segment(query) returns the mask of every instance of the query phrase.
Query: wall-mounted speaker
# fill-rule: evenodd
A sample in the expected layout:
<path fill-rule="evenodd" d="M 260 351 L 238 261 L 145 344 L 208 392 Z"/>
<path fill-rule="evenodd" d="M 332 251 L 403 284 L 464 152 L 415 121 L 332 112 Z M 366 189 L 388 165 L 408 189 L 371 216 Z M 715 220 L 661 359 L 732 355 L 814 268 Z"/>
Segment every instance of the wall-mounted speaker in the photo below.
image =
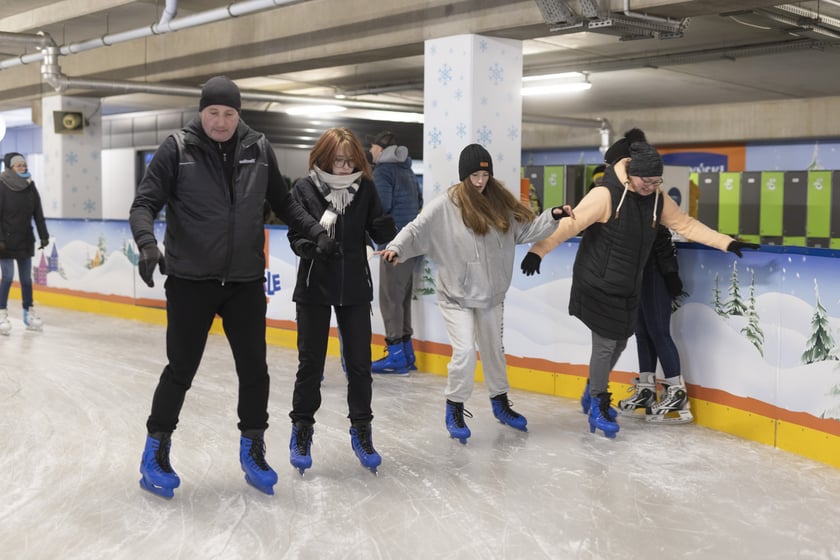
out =
<path fill-rule="evenodd" d="M 81 112 L 59 111 L 53 111 L 54 123 L 54 130 L 56 134 L 73 134 L 82 133 L 84 128 L 84 118 Z"/>

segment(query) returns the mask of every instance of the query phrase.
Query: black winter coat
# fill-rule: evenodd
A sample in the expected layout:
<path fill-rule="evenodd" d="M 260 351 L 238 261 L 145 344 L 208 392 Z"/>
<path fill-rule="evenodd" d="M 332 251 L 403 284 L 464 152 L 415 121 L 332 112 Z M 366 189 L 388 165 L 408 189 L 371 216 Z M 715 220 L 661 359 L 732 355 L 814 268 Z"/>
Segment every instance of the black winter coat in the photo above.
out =
<path fill-rule="evenodd" d="M 47 241 L 49 236 L 44 216 L 40 197 L 34 182 L 30 183 L 28 187 L 18 191 L 12 190 L 0 177 L 0 241 L 5 245 L 5 249 L 0 252 L 0 258 L 7 259 L 30 258 L 34 256 L 35 242 L 32 225 L 33 217 L 40 240 Z"/>
<path fill-rule="evenodd" d="M 337 219 L 335 226 L 335 239 L 344 251 L 341 259 L 325 260 L 316 254 L 316 245 L 307 239 L 290 225 L 288 235 L 292 249 L 300 258 L 293 300 L 298 303 L 324 305 L 355 305 L 372 302 L 373 298 L 373 287 L 367 256 L 367 237 L 379 244 L 385 244 L 395 237 L 396 231 L 393 219 L 384 212 L 376 189 L 372 181 L 363 179 L 351 203 Z M 315 220 L 320 220 L 328 204 L 311 178 L 307 177 L 297 180 L 291 194 Z"/>

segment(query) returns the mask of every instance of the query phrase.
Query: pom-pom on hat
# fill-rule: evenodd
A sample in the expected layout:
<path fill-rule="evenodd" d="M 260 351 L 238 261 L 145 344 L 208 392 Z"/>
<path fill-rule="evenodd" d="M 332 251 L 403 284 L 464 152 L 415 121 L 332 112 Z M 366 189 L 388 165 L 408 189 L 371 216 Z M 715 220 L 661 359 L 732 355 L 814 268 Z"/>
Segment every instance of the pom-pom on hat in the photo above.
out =
<path fill-rule="evenodd" d="M 240 111 L 241 107 L 241 100 L 240 91 L 237 85 L 225 76 L 216 76 L 207 81 L 202 89 L 199 107 L 199 112 L 211 105 L 222 105 L 230 107 Z"/>
<path fill-rule="evenodd" d="M 663 172 L 663 162 L 661 156 L 655 148 L 645 142 L 636 142 L 630 145 L 630 161 L 628 167 L 628 173 L 633 176 L 642 177 L 661 177 Z"/>
<path fill-rule="evenodd" d="M 370 145 L 377 145 L 383 148 L 386 148 L 393 145 L 397 145 L 397 138 L 395 134 L 389 131 L 383 131 L 373 136 L 370 140 Z"/>
<path fill-rule="evenodd" d="M 460 155 L 459 162 L 459 177 L 461 181 L 476 171 L 488 171 L 491 177 L 493 174 L 493 166 L 492 159 L 488 151 L 482 146 L 478 144 L 470 144 L 463 149 Z"/>
<path fill-rule="evenodd" d="M 622 138 L 618 140 L 608 148 L 604 155 L 604 160 L 606 164 L 613 165 L 618 161 L 625 158 L 630 157 L 630 146 L 635 142 L 646 142 L 646 138 L 644 132 L 638 128 L 632 128 L 626 132 Z"/>

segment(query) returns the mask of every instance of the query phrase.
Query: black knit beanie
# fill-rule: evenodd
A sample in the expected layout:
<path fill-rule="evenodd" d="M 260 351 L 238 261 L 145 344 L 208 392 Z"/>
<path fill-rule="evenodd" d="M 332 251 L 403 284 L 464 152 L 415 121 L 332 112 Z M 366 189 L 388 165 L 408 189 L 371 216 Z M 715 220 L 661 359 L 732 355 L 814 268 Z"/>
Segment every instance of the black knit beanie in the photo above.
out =
<path fill-rule="evenodd" d="M 655 148 L 645 142 L 636 142 L 631 144 L 629 152 L 631 157 L 628 167 L 628 173 L 633 176 L 642 177 L 661 177 L 663 173 L 663 162 L 661 156 Z"/>
<path fill-rule="evenodd" d="M 633 142 L 646 142 L 646 138 L 644 132 L 638 128 L 632 128 L 626 132 L 622 138 L 618 140 L 611 146 L 607 150 L 604 155 L 604 160 L 606 164 L 613 165 L 618 161 L 625 158 L 630 157 L 630 147 Z"/>
<path fill-rule="evenodd" d="M 239 112 L 241 108 L 241 102 L 240 91 L 237 85 L 225 76 L 218 76 L 212 78 L 206 82 L 202 90 L 199 107 L 199 112 L 208 106 L 217 105 L 222 105 L 234 108 Z"/>
<path fill-rule="evenodd" d="M 459 176 L 462 181 L 471 174 L 477 171 L 488 171 L 491 177 L 493 174 L 493 166 L 492 159 L 488 151 L 482 146 L 478 144 L 470 144 L 463 149 L 460 155 L 459 162 Z"/>

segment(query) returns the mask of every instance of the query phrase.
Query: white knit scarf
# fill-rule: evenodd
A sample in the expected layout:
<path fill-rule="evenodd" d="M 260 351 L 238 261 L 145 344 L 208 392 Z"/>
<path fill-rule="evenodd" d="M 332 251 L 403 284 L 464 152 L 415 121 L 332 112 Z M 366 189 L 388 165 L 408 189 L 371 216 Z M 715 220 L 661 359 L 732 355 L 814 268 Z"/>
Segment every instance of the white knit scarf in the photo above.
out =
<path fill-rule="evenodd" d="M 315 165 L 310 172 L 310 176 L 328 203 L 328 207 L 320 219 L 320 223 L 327 231 L 330 236 L 334 238 L 335 225 L 338 215 L 343 215 L 346 209 L 350 205 L 359 186 L 358 181 L 363 172 L 358 172 L 348 175 L 336 175 L 325 172 Z"/>

